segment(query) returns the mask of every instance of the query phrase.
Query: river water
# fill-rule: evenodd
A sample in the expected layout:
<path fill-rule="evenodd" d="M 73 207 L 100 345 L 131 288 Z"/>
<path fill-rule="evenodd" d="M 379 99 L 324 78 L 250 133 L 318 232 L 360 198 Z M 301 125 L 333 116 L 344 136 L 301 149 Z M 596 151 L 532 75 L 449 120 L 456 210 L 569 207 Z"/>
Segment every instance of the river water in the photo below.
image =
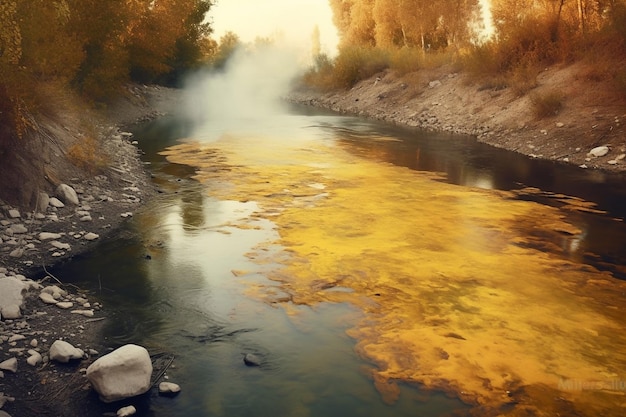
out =
<path fill-rule="evenodd" d="M 176 356 L 166 375 L 183 389 L 175 399 L 152 395 L 140 402 L 138 416 L 435 416 L 533 411 L 586 415 L 622 415 L 626 359 L 625 281 L 626 275 L 626 194 L 625 177 L 535 160 L 477 143 L 470 137 L 420 132 L 294 105 L 272 118 L 235 120 L 227 127 L 212 120 L 199 127 L 177 118 L 163 119 L 137 129 L 136 135 L 160 193 L 114 238 L 54 273 L 92 290 L 113 316 L 102 335 L 112 348 L 129 342 L 143 345 L 152 353 Z M 246 367 L 242 358 L 252 352 L 262 360 L 260 367 Z"/>

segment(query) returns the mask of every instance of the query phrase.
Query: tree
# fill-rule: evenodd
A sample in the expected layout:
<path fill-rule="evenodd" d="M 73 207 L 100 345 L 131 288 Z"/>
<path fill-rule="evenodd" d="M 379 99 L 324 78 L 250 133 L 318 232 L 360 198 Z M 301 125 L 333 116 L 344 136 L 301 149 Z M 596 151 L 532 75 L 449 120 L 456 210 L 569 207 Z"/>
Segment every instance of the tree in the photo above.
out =
<path fill-rule="evenodd" d="M 211 62 L 214 68 L 219 69 L 223 69 L 226 65 L 228 61 L 233 55 L 241 46 L 241 42 L 239 38 L 235 33 L 231 31 L 227 31 L 220 39 L 218 48 L 214 57 L 212 57 Z"/>
<path fill-rule="evenodd" d="M 315 24 L 311 37 L 311 48 L 312 58 L 314 59 L 321 54 L 321 40 L 319 26 Z"/>

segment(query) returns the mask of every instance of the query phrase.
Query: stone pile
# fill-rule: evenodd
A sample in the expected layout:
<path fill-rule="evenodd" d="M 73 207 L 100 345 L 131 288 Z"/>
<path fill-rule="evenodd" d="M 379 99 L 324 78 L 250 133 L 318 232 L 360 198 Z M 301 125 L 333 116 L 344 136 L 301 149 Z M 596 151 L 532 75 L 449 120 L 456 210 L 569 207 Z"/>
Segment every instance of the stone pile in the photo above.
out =
<path fill-rule="evenodd" d="M 148 351 L 140 346 L 131 344 L 123 346 L 101 357 L 95 349 L 74 342 L 86 327 L 100 318 L 94 317 L 103 307 L 98 303 L 89 301 L 84 294 L 72 294 L 57 285 L 44 285 L 0 267 L 0 312 L 9 312 L 0 323 L 0 407 L 28 399 L 20 396 L 20 391 L 11 391 L 18 385 L 14 382 L 23 374 L 30 381 L 43 381 L 47 379 L 46 372 L 52 372 L 57 379 L 60 375 L 54 366 L 71 363 L 80 364 L 81 370 L 74 366 L 73 371 L 63 370 L 65 377 L 83 379 L 91 385 L 103 402 L 109 403 L 134 397 L 148 392 L 152 387 L 153 365 Z M 30 325 L 35 321 L 50 316 L 53 311 L 81 321 L 73 321 L 71 331 L 61 329 L 35 330 Z M 171 382 L 162 381 L 158 388 L 159 395 L 174 396 L 180 392 L 180 386 Z M 136 411 L 134 406 L 119 408 L 117 415 L 133 415 Z M 0 417 L 7 417 L 7 413 L 0 409 Z"/>
<path fill-rule="evenodd" d="M 72 179 L 57 185 L 51 193 L 39 191 L 34 208 L 27 212 L 0 202 L 0 265 L 22 269 L 34 268 L 54 263 L 84 250 L 127 218 L 132 216 L 133 212 L 153 189 L 149 184 L 149 178 L 139 159 L 139 151 L 133 143 L 131 133 L 114 131 L 110 140 L 106 141 L 110 153 L 114 154 L 117 160 L 116 165 L 109 167 L 100 174 L 86 180 Z"/>
<path fill-rule="evenodd" d="M 103 143 L 106 153 L 112 156 L 114 164 L 105 168 L 97 175 L 85 180 L 65 179 L 45 192 L 40 192 L 31 210 L 18 209 L 0 201 L 0 409 L 0 416 L 6 417 L 6 411 L 24 410 L 25 400 L 32 401 L 33 397 L 44 397 L 54 384 L 67 390 L 71 381 L 88 385 L 84 369 L 99 356 L 98 350 L 89 343 L 99 343 L 95 336 L 95 328 L 104 318 L 98 316 L 102 307 L 97 303 L 90 302 L 85 294 L 72 294 L 52 276 L 48 276 L 38 283 L 25 276 L 47 272 L 45 267 L 94 247 L 98 241 L 114 230 L 139 207 L 154 190 L 141 161 L 131 133 L 111 129 Z"/>

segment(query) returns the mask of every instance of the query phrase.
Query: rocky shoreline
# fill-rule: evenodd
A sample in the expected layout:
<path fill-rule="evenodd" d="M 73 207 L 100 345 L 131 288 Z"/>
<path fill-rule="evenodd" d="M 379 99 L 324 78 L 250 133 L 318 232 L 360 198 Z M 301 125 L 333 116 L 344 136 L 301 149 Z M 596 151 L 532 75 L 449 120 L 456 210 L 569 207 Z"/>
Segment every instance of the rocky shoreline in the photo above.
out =
<path fill-rule="evenodd" d="M 616 96 L 615 88 L 607 81 L 589 80 L 583 63 L 547 68 L 537 76 L 537 87 L 522 96 L 510 88 L 493 87 L 486 81 L 479 82 L 447 66 L 422 70 L 418 73 L 401 76 L 387 70 L 358 83 L 349 90 L 322 92 L 304 87 L 290 94 L 289 100 L 295 103 L 328 109 L 340 113 L 356 115 L 399 125 L 434 131 L 475 136 L 480 142 L 526 155 L 531 158 L 545 159 L 564 164 L 572 164 L 583 169 L 598 169 L 609 172 L 626 172 L 626 106 L 622 98 Z M 535 114 L 533 100 L 552 94 L 561 97 L 561 109 L 553 115 L 540 117 Z M 600 147 L 607 151 L 594 153 L 590 151 Z"/>
<path fill-rule="evenodd" d="M 87 403 L 109 412 L 118 409 L 104 406 L 91 394 L 84 370 L 102 352 L 110 349 L 100 335 L 107 318 L 100 304 L 89 302 L 89 294 L 51 275 L 48 270 L 49 266 L 68 261 L 78 254 L 93 250 L 100 241 L 115 233 L 155 192 L 131 134 L 121 127 L 152 119 L 166 113 L 176 98 L 176 91 L 158 87 L 134 86 L 129 88 L 129 94 L 108 113 L 108 126 L 101 127 L 103 149 L 113 162 L 104 171 L 85 179 L 74 178 L 55 186 L 53 196 L 40 191 L 35 209 L 27 212 L 0 202 L 0 417 L 33 415 L 70 416 L 84 414 L 80 407 Z M 82 352 L 73 359 L 57 361 L 53 346 L 59 340 Z"/>

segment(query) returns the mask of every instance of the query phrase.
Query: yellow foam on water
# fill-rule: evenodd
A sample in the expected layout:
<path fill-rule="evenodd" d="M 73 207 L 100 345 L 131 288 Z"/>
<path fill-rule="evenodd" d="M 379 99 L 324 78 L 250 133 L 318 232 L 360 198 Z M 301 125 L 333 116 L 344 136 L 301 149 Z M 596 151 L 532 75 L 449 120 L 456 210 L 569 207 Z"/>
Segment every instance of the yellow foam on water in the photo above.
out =
<path fill-rule="evenodd" d="M 559 256 L 560 243 L 581 233 L 575 226 L 567 223 L 558 209 L 515 199 L 512 193 L 471 189 L 435 181 L 433 175 L 365 160 L 336 147 L 302 140 L 276 143 L 269 139 L 230 137 L 212 144 L 210 148 L 191 142 L 172 147 L 165 152 L 170 161 L 197 167 L 197 176 L 216 197 L 258 202 L 267 218 L 276 223 L 284 250 L 274 257 L 272 250 L 259 255 L 259 262 L 268 262 L 267 255 L 283 267 L 268 273 L 290 297 L 272 300 L 313 306 L 325 302 L 349 302 L 363 309 L 363 319 L 349 330 L 359 354 L 374 365 L 371 377 L 386 401 L 393 402 L 399 394 L 397 382 L 417 383 L 426 388 L 443 390 L 473 404 L 500 410 L 503 415 L 553 415 L 574 410 L 581 415 L 618 415 L 626 403 L 623 390 L 580 391 L 566 385 L 566 381 L 615 381 L 626 377 L 626 332 L 624 283 L 584 265 L 574 263 Z M 347 291 L 331 291 L 338 286 Z"/>

